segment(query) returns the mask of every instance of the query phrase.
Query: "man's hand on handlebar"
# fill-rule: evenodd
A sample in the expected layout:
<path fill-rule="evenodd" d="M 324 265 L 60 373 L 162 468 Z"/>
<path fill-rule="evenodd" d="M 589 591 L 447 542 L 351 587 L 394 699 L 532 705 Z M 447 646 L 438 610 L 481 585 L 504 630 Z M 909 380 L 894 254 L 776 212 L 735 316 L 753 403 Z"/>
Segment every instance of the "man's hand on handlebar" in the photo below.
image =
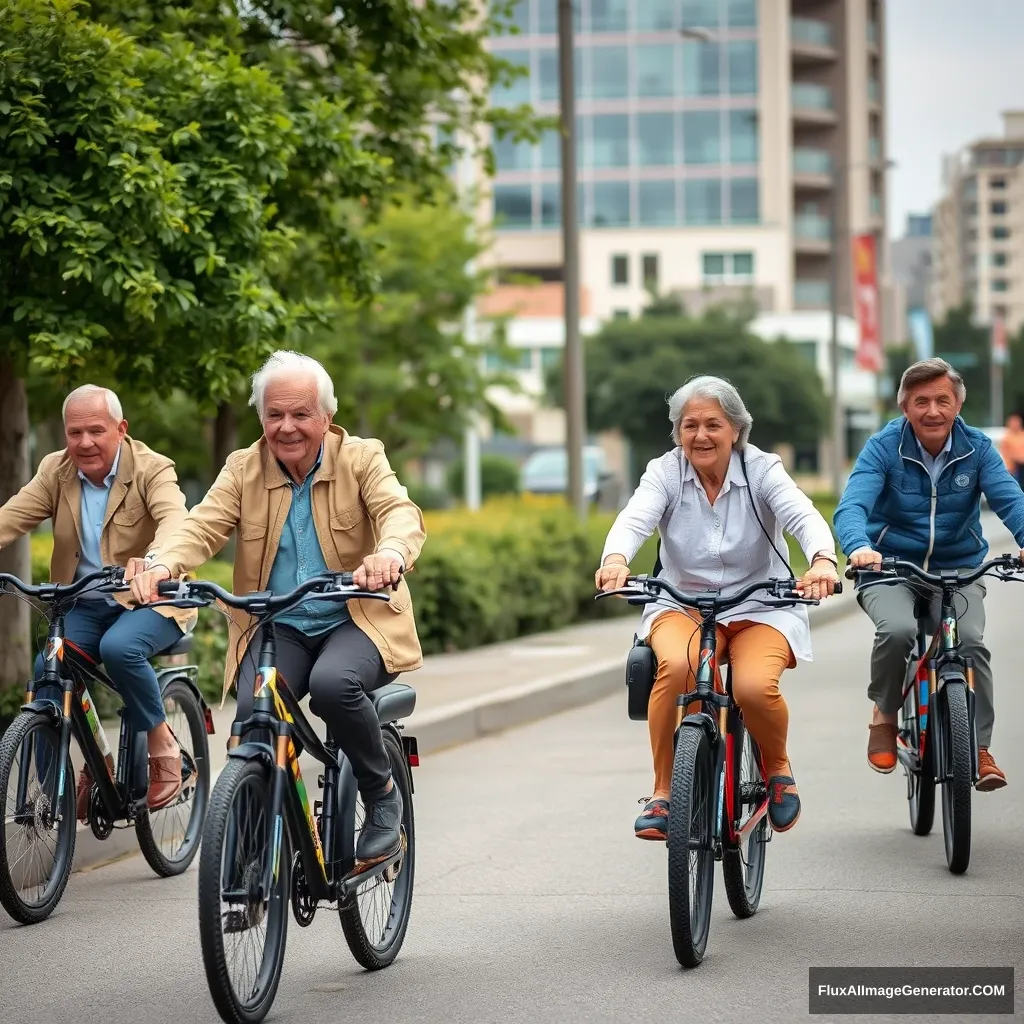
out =
<path fill-rule="evenodd" d="M 386 552 L 367 555 L 364 559 L 362 565 L 357 568 L 353 574 L 353 584 L 359 588 L 374 591 L 397 586 L 402 572 L 402 563 L 395 555 Z"/>
<path fill-rule="evenodd" d="M 850 555 L 849 564 L 853 569 L 862 570 L 868 569 L 877 571 L 881 569 L 882 555 L 878 552 L 869 548 L 862 548 L 855 551 Z"/>
<path fill-rule="evenodd" d="M 130 575 L 126 570 L 125 579 L 127 583 L 130 579 L 132 596 L 138 604 L 148 604 L 161 599 L 157 589 L 159 582 L 171 579 L 169 570 L 164 565 L 155 565 L 149 569 L 143 571 L 137 575 Z"/>

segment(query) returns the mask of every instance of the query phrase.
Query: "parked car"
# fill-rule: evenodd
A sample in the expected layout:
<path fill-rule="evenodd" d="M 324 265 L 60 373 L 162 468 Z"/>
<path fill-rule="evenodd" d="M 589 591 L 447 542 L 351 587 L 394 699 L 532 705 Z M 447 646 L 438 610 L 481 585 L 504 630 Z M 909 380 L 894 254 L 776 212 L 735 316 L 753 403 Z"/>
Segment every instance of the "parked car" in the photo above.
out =
<path fill-rule="evenodd" d="M 568 490 L 568 458 L 565 448 L 549 448 L 536 451 L 526 461 L 521 472 L 521 490 L 526 493 L 539 494 L 565 494 Z M 617 508 L 620 488 L 615 474 L 610 471 L 603 449 L 598 446 L 586 446 L 584 450 L 584 492 L 589 502 L 600 506 Z"/>

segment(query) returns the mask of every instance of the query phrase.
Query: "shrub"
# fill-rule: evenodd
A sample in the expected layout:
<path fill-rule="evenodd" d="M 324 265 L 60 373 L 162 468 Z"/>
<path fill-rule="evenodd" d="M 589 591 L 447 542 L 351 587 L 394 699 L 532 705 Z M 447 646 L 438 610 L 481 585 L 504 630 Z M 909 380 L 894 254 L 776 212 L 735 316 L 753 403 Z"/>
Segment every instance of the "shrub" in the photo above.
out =
<path fill-rule="evenodd" d="M 520 471 L 516 462 L 508 457 L 492 454 L 482 455 L 480 461 L 480 473 L 481 495 L 483 500 L 501 496 L 518 494 L 520 489 Z M 448 485 L 450 493 L 455 499 L 460 499 L 464 493 L 464 461 L 461 457 L 449 466 L 448 477 Z"/>

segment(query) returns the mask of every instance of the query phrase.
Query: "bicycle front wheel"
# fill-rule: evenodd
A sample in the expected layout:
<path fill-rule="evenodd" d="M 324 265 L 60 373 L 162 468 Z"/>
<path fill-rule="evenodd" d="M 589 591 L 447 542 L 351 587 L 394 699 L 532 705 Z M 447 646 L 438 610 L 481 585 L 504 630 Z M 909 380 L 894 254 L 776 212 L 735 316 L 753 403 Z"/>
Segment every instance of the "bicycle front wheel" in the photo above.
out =
<path fill-rule="evenodd" d="M 714 878 L 713 819 L 715 786 L 710 744 L 703 729 L 682 725 L 676 742 L 671 785 L 667 844 L 668 848 L 668 879 L 670 922 L 674 951 L 679 964 L 694 968 L 702 962 L 709 934 Z"/>
<path fill-rule="evenodd" d="M 972 735 L 968 711 L 965 679 L 949 679 L 941 689 L 938 703 L 942 710 L 947 775 L 942 788 L 943 829 L 948 867 L 952 873 L 959 874 L 966 872 L 970 859 L 971 845 L 972 747 Z"/>
<path fill-rule="evenodd" d="M 269 892 L 264 891 L 264 871 L 268 851 L 274 842 L 275 823 L 271 818 L 271 779 L 265 766 L 258 762 L 229 758 L 212 793 L 201 845 L 198 884 L 199 929 L 204 966 L 211 997 L 222 1019 L 230 1024 L 253 1024 L 262 1020 L 273 1003 L 280 980 L 286 944 L 290 882 L 290 860 L 286 827 L 282 834 L 277 876 Z"/>
<path fill-rule="evenodd" d="M 0 836 L 0 903 L 15 921 L 26 925 L 41 922 L 51 914 L 63 895 L 71 873 L 76 839 L 75 802 L 75 778 L 69 752 L 60 750 L 60 735 L 46 716 L 33 712 L 22 712 L 13 721 L 0 742 L 0 792 L 4 799 L 3 832 Z"/>

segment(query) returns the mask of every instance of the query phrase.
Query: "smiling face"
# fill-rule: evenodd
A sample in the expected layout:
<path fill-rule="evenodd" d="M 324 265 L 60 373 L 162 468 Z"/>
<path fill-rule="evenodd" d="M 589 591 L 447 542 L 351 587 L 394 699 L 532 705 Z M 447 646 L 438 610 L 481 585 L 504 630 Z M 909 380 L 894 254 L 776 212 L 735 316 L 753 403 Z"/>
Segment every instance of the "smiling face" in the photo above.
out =
<path fill-rule="evenodd" d="M 952 382 L 947 375 L 918 385 L 907 393 L 903 410 L 921 444 L 933 455 L 937 455 L 942 448 L 950 432 L 954 420 L 961 410 L 962 402 L 957 398 Z"/>
<path fill-rule="evenodd" d="M 120 423 L 111 416 L 106 399 L 102 394 L 88 394 L 70 401 L 65 412 L 65 437 L 69 457 L 86 478 L 99 485 L 110 471 L 120 445 L 126 433 L 128 424 L 123 419 Z"/>
<path fill-rule="evenodd" d="M 694 398 L 683 409 L 679 427 L 679 441 L 687 459 L 699 472 L 723 475 L 730 461 L 733 446 L 739 437 L 739 432 L 731 425 L 718 402 L 710 399 Z"/>
<path fill-rule="evenodd" d="M 290 377 L 279 377 L 268 381 L 264 395 L 263 428 L 269 446 L 273 454 L 296 480 L 303 480 L 314 463 L 322 441 L 329 427 L 330 419 L 321 409 L 316 381 L 311 375 Z"/>

